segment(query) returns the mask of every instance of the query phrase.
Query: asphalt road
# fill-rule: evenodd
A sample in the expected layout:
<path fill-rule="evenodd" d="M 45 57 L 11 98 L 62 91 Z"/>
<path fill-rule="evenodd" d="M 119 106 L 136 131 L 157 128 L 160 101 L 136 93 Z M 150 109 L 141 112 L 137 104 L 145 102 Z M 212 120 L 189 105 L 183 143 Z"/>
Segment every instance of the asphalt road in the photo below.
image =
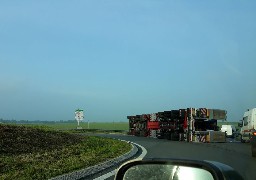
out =
<path fill-rule="evenodd" d="M 232 167 L 237 171 L 243 176 L 245 180 L 256 180 L 256 159 L 251 156 L 251 148 L 249 144 L 245 144 L 236 142 L 222 143 L 192 143 L 171 141 L 163 139 L 156 139 L 143 137 L 139 137 L 120 135 L 116 135 L 113 134 L 109 135 L 100 135 L 114 138 L 121 139 L 134 142 L 143 146 L 147 150 L 147 154 L 144 158 L 182 158 L 200 160 L 206 160 L 217 161 L 228 165 Z M 109 178 L 113 180 L 113 177 Z"/>

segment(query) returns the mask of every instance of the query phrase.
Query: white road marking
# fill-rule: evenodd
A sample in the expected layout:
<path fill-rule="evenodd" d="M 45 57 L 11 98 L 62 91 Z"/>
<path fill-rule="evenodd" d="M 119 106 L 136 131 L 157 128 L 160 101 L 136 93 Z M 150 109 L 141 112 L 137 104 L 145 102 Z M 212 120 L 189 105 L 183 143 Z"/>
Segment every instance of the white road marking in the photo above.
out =
<path fill-rule="evenodd" d="M 95 180 L 104 180 L 110 177 L 115 175 L 117 170 L 119 169 L 116 169 L 99 177 L 94 179 Z M 147 153 L 147 150 L 142 146 L 136 143 L 131 142 L 131 143 L 136 145 L 140 147 L 142 149 L 142 153 L 141 154 L 137 159 L 143 159 Z"/>
<path fill-rule="evenodd" d="M 110 172 L 99 177 L 94 179 L 95 180 L 104 180 L 110 177 L 115 175 L 116 174 L 116 170 L 114 170 Z"/>
<path fill-rule="evenodd" d="M 142 159 L 146 156 L 147 152 L 147 150 L 142 146 L 136 143 L 132 143 L 138 146 L 142 149 L 142 153 L 141 154 L 138 158 L 138 159 Z"/>

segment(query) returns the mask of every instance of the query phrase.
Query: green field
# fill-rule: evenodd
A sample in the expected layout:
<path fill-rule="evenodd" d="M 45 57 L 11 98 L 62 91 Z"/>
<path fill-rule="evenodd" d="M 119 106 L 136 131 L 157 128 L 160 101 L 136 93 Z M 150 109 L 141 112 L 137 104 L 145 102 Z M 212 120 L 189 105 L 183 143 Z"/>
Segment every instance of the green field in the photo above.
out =
<path fill-rule="evenodd" d="M 80 125 L 83 129 L 90 129 L 111 130 L 129 131 L 129 123 L 127 122 L 90 122 L 88 128 L 88 123 L 86 122 L 81 122 Z M 40 123 L 41 122 L 32 124 L 34 125 L 45 126 L 47 126 L 57 130 L 66 130 L 77 129 L 77 123 L 75 120 L 72 124 L 72 122 L 58 122 Z M 220 121 L 218 121 L 218 125 L 221 129 L 221 125 L 234 125 L 237 129 L 241 129 L 238 126 L 238 122 Z"/>
<path fill-rule="evenodd" d="M 236 129 L 240 129 L 240 127 L 238 127 L 238 122 L 231 122 L 227 121 L 221 122 L 223 121 L 218 121 L 218 124 L 217 125 L 221 128 L 222 125 L 234 125 Z"/>
<path fill-rule="evenodd" d="M 89 128 L 88 127 L 88 123 L 86 122 L 81 122 L 80 125 L 83 129 L 94 129 L 109 130 L 115 130 L 128 131 L 129 129 L 129 127 L 128 122 L 90 122 L 89 124 Z M 47 126 L 57 130 L 66 130 L 75 129 L 78 127 L 76 121 L 73 122 L 75 123 L 65 122 L 58 122 L 42 123 L 38 123 L 32 125 Z"/>
<path fill-rule="evenodd" d="M 234 122 L 224 121 L 225 122 L 222 121 L 218 121 L 218 124 L 219 126 L 224 125 L 231 125 L 238 126 L 238 122 Z"/>

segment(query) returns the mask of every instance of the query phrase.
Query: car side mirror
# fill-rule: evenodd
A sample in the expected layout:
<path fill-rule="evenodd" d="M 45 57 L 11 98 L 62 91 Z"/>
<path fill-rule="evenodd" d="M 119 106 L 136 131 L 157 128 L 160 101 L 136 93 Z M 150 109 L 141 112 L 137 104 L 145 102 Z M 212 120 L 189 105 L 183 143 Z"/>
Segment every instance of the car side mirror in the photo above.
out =
<path fill-rule="evenodd" d="M 146 160 L 136 160 L 130 161 L 124 164 L 118 169 L 115 179 L 120 180 L 132 180 L 156 179 L 167 180 L 189 180 L 187 179 L 196 180 L 219 180 L 230 179 L 239 180 L 243 179 L 239 174 L 230 167 L 221 163 L 215 162 L 211 163 L 210 161 L 183 160 L 177 159 L 170 159 L 166 160 L 162 159 L 150 159 Z"/>

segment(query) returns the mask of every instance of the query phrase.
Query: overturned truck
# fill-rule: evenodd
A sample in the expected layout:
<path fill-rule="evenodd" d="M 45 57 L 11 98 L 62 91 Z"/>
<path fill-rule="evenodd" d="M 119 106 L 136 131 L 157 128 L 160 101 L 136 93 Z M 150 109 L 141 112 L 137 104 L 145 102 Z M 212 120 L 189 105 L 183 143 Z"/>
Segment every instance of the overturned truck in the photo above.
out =
<path fill-rule="evenodd" d="M 149 137 L 157 138 L 161 139 L 162 138 L 171 140 L 175 141 L 202 142 L 226 142 L 226 137 L 224 132 L 219 131 L 219 127 L 217 125 L 217 120 L 226 120 L 226 116 L 227 114 L 226 110 L 215 109 L 199 108 L 188 108 L 184 109 L 165 111 L 156 113 L 131 116 L 127 116 L 129 123 L 129 132 L 131 135 Z"/>

